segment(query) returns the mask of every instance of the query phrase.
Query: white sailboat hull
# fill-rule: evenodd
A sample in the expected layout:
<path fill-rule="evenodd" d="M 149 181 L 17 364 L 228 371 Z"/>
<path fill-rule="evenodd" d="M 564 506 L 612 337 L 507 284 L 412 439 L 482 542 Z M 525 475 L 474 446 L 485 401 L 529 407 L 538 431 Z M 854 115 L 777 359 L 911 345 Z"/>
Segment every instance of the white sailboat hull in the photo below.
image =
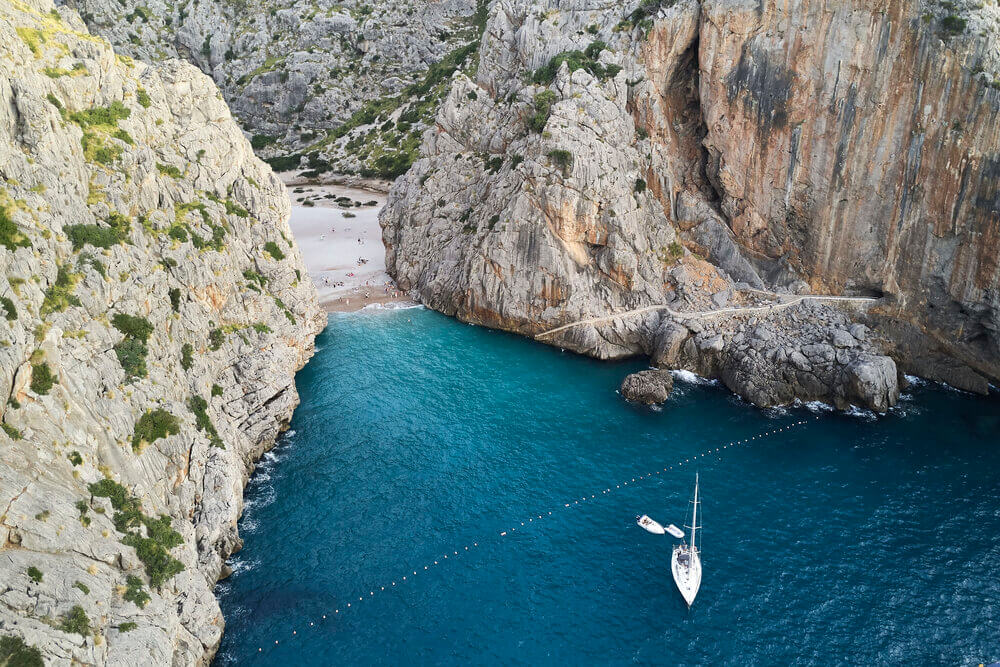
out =
<path fill-rule="evenodd" d="M 697 550 L 691 550 L 685 545 L 678 545 L 674 547 L 671 562 L 671 568 L 674 581 L 678 588 L 688 607 L 692 605 L 699 591 L 702 577 L 702 569 L 699 555 Z"/>

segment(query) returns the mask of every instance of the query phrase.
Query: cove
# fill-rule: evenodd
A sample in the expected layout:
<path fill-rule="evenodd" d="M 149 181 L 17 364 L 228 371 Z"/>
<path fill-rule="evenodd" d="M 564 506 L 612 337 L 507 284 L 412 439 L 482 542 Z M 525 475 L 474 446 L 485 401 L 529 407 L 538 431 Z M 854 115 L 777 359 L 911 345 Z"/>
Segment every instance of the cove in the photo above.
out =
<path fill-rule="evenodd" d="M 296 379 L 303 400 L 279 445 L 262 462 L 249 485 L 240 530 L 246 547 L 230 561 L 235 573 L 217 587 L 228 626 L 215 664 L 605 664 L 890 662 L 967 664 L 1000 660 L 996 630 L 1000 617 L 1000 491 L 1000 401 L 922 383 L 909 389 L 897 409 L 879 418 L 803 408 L 762 411 L 745 404 L 720 386 L 680 381 L 669 403 L 657 410 L 627 404 L 614 393 L 622 377 L 645 362 L 598 362 L 500 332 L 469 326 L 425 309 L 334 314 L 317 342 L 317 354 Z M 701 475 L 704 582 L 689 613 L 669 577 L 670 540 L 637 528 L 634 517 L 644 512 L 663 522 L 684 523 L 696 468 Z M 714 447 L 805 420 L 806 424 L 709 457 L 574 506 L 521 529 L 519 522 Z M 498 537 L 514 524 L 518 532 Z"/>

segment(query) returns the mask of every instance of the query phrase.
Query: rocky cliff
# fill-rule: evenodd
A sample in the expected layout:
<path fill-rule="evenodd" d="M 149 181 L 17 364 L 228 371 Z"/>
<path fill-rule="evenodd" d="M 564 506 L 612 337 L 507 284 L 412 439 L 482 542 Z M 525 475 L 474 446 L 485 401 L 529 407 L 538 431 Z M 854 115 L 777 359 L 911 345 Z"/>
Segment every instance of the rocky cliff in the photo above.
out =
<path fill-rule="evenodd" d="M 396 177 L 414 160 L 421 134 L 432 119 L 447 87 L 422 86 L 435 65 L 463 55 L 463 50 L 479 36 L 471 22 L 477 6 L 475 0 L 349 0 L 342 2 L 306 0 L 196 0 L 180 3 L 168 1 L 66 0 L 78 9 L 91 30 L 109 40 L 120 53 L 152 63 L 169 56 L 188 60 L 213 77 L 260 154 L 274 159 L 275 168 L 294 169 L 305 155 L 304 169 Z M 406 115 L 387 126 L 375 116 L 389 107 Z"/>
<path fill-rule="evenodd" d="M 298 403 L 293 376 L 312 353 L 313 337 L 325 323 L 288 228 L 289 205 L 280 182 L 255 156 L 210 78 L 179 60 L 147 65 L 116 54 L 106 42 L 89 34 L 77 14 L 43 0 L 0 0 L 0 476 L 0 633 L 4 647 L 32 665 L 41 657 L 48 664 L 206 664 L 218 646 L 224 623 L 211 588 L 225 572 L 224 558 L 240 546 L 236 523 L 242 509 L 241 491 L 256 458 L 270 446 Z"/>
<path fill-rule="evenodd" d="M 382 218 L 389 271 L 428 305 L 465 320 L 537 336 L 566 348 L 604 358 L 648 353 L 656 364 L 714 375 L 749 400 L 765 406 L 803 398 L 886 409 L 899 393 L 899 369 L 980 391 L 1000 377 L 1000 294 L 997 290 L 1000 208 L 996 163 L 1000 150 L 1000 63 L 997 4 L 804 0 L 791 2 L 651 0 L 626 5 L 598 0 L 498 0 L 492 5 L 475 77 L 458 76 L 433 128 L 424 135 L 423 158 L 395 185 Z M 806 293 L 850 299 L 800 299 Z"/>

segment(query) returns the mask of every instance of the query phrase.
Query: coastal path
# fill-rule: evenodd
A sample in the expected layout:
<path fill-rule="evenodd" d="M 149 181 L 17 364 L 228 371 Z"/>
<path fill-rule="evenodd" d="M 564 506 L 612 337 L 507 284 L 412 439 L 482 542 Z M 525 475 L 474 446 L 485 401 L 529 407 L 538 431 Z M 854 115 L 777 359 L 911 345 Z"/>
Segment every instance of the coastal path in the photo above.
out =
<path fill-rule="evenodd" d="M 845 296 L 807 295 L 792 296 L 754 290 L 752 291 L 779 297 L 780 302 L 757 306 L 745 306 L 725 308 L 702 311 L 677 311 L 666 305 L 654 305 L 610 315 L 583 319 L 551 329 L 538 334 L 534 338 L 539 340 L 571 328 L 587 324 L 598 324 L 658 310 L 664 310 L 674 318 L 682 321 L 702 319 L 726 314 L 764 312 L 773 312 L 793 306 L 807 299 L 820 301 L 874 303 L 879 300 L 872 297 L 849 297 Z"/>

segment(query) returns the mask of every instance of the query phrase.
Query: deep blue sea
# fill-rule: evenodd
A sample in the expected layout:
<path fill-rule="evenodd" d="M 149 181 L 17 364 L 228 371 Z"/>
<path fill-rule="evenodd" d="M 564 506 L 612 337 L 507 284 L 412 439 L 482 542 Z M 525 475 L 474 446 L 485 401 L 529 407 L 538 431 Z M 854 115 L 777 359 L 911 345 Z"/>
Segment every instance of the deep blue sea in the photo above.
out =
<path fill-rule="evenodd" d="M 914 386 L 888 416 L 835 413 L 808 407 L 762 412 L 708 382 L 681 381 L 662 410 L 628 405 L 615 392 L 624 374 L 644 367 L 644 362 L 602 363 L 507 334 L 469 326 L 424 309 L 332 315 L 314 358 L 297 378 L 302 400 L 290 427 L 247 487 L 247 509 L 239 527 L 246 547 L 230 561 L 236 572 L 218 587 L 227 626 L 216 665 L 466 664 L 973 664 L 1000 660 L 1000 397 L 971 396 L 929 384 Z M 685 523 L 696 469 L 701 477 L 703 585 L 689 612 L 668 574 L 672 538 L 649 534 L 634 524 L 643 512 L 662 522 Z"/>

